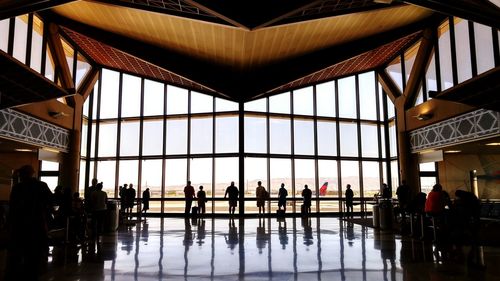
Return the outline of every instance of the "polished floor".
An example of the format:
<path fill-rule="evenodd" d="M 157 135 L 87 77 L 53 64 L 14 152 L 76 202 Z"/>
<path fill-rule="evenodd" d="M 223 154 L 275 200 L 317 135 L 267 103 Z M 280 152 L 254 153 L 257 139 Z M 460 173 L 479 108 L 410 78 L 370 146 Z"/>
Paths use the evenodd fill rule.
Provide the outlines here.
<path fill-rule="evenodd" d="M 195 219 L 171 218 L 148 218 L 121 228 L 118 232 L 104 236 L 100 243 L 77 246 L 53 247 L 47 270 L 42 276 L 42 280 L 225 280 L 409 280 L 500 280 L 500 248 L 491 247 L 438 249 L 430 242 L 424 242 L 344 221 L 338 218 L 313 217 L 308 219 L 296 218 L 248 218 L 244 219 L 216 218 Z"/>

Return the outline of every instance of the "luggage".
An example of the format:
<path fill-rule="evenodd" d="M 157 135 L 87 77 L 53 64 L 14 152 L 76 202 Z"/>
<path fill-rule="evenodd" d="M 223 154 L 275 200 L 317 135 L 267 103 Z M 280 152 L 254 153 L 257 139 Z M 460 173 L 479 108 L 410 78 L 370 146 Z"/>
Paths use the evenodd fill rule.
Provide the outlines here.
<path fill-rule="evenodd" d="M 192 216 L 197 216 L 198 212 L 198 208 L 199 209 L 197 206 L 193 206 L 192 209 L 192 214 L 191 212 Z"/>

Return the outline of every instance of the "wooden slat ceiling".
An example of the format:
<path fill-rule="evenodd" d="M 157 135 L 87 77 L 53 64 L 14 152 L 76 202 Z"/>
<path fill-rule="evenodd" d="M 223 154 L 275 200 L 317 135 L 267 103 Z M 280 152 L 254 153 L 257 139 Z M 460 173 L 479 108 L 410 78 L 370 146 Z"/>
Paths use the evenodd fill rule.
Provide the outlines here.
<path fill-rule="evenodd" d="M 413 6 L 401 5 L 388 8 L 280 25 L 250 30 L 227 25 L 169 15 L 103 3 L 78 1 L 53 8 L 57 14 L 78 22 L 166 49 L 174 52 L 217 64 L 228 66 L 236 70 L 250 69 L 300 56 L 330 47 L 343 44 L 366 37 L 401 27 L 421 20 L 431 15 L 430 11 Z"/>

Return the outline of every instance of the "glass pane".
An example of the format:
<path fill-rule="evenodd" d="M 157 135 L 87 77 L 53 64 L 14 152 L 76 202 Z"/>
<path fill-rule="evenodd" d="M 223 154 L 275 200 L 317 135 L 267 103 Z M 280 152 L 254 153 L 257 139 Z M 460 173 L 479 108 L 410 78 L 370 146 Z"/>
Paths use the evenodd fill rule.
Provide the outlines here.
<path fill-rule="evenodd" d="M 165 162 L 165 198 L 180 197 L 184 197 L 184 188 L 187 182 L 187 159 L 166 159 Z M 184 209 L 184 204 L 182 205 L 181 213 Z"/>
<path fill-rule="evenodd" d="M 37 16 L 33 16 L 33 29 L 31 46 L 31 50 L 30 67 L 41 74 L 41 60 L 42 56 L 43 36 L 43 23 Z M 0 35 L 2 32 L 1 21 L 0 23 Z M 1 37 L 0 41 L 2 41 Z"/>
<path fill-rule="evenodd" d="M 491 27 L 476 23 L 474 23 L 474 29 L 475 43 L 476 53 L 477 67 L 478 75 L 482 73 L 495 67 L 493 43 L 492 35 L 492 31 Z"/>
<path fill-rule="evenodd" d="M 401 92 L 403 91 L 403 81 L 402 70 L 401 59 L 399 56 L 391 62 L 386 69 L 387 73 L 392 79 L 398 87 Z"/>
<path fill-rule="evenodd" d="M 140 121 L 122 121 L 121 126 L 120 149 L 120 156 L 139 156 L 139 149 L 140 127 Z"/>
<path fill-rule="evenodd" d="M 290 119 L 286 118 L 270 118 L 270 152 L 278 154 L 291 154 L 291 136 Z"/>
<path fill-rule="evenodd" d="M 103 157 L 116 156 L 117 140 L 117 122 L 111 123 L 100 123 L 99 126 L 98 154 L 99 157 Z"/>
<path fill-rule="evenodd" d="M 141 188 L 143 191 L 149 188 L 151 198 L 162 198 L 161 186 L 162 188 L 162 173 L 163 169 L 162 164 L 163 160 L 142 160 L 142 167 Z M 161 212 L 161 201 L 150 201 L 150 212 L 155 212 L 153 213 Z"/>
<path fill-rule="evenodd" d="M 381 148 L 381 156 L 382 158 L 386 158 L 386 148 L 385 131 L 385 125 L 381 124 L 380 126 Z"/>
<path fill-rule="evenodd" d="M 436 171 L 436 167 L 435 162 L 428 162 L 426 163 L 420 163 L 419 166 L 419 171 L 421 172 L 425 171 L 426 172 L 432 172 Z"/>
<path fill-rule="evenodd" d="M 213 97 L 208 95 L 192 91 L 191 92 L 191 113 L 202 113 L 213 112 Z"/>
<path fill-rule="evenodd" d="M 138 193 L 138 167 L 139 161 L 137 160 L 126 160 L 124 161 L 119 161 L 119 175 L 118 186 L 122 185 L 126 184 L 125 183 L 129 185 L 129 188 L 132 185 L 136 192 L 136 198 L 140 197 Z"/>
<path fill-rule="evenodd" d="M 123 74 L 122 99 L 122 106 L 121 117 L 133 117 L 140 116 L 141 96 L 141 78 L 127 74 Z"/>
<path fill-rule="evenodd" d="M 336 102 L 335 101 L 335 81 L 331 81 L 325 83 L 316 85 L 317 115 L 322 116 L 335 117 L 335 111 L 336 113 L 335 106 Z"/>
<path fill-rule="evenodd" d="M 284 183 L 290 198 L 291 196 L 291 189 L 292 185 L 291 172 L 291 159 L 273 159 L 273 157 L 270 161 L 270 177 L 271 181 L 270 186 L 270 193 L 271 197 L 276 198 L 278 195 L 278 191 L 280 187 L 281 183 Z"/>
<path fill-rule="evenodd" d="M 420 177 L 420 191 L 427 194 L 432 191 L 433 186 L 437 183 L 436 177 Z"/>
<path fill-rule="evenodd" d="M 245 128 L 245 143 L 245 152 L 263 153 L 267 152 L 267 120 L 265 116 L 252 116 L 246 115 L 244 120 Z"/>
<path fill-rule="evenodd" d="M 269 106 L 270 110 L 268 110 L 272 113 L 280 113 L 289 114 L 290 112 L 290 92 L 280 94 L 269 97 Z"/>
<path fill-rule="evenodd" d="M 213 137 L 213 119 L 210 115 L 210 117 L 192 117 L 191 122 L 191 154 L 204 153 L 212 153 L 213 151 L 212 141 Z"/>
<path fill-rule="evenodd" d="M 359 80 L 360 109 L 360 118 L 370 120 L 377 120 L 377 110 L 376 93 L 375 88 L 377 84 L 375 82 L 375 72 L 369 72 L 367 73 L 361 74 L 358 76 Z"/>
<path fill-rule="evenodd" d="M 333 160 L 318 160 L 318 169 L 319 183 L 320 187 L 319 188 L 319 197 L 338 197 L 338 180 L 337 161 Z"/>
<path fill-rule="evenodd" d="M 115 177 L 116 165 L 116 161 L 98 161 L 97 164 L 97 176 L 98 182 L 103 182 L 103 188 L 102 190 L 106 192 L 109 199 L 110 198 L 115 197 Z"/>
<path fill-rule="evenodd" d="M 317 135 L 318 155 L 333 156 L 337 155 L 337 150 L 336 127 L 336 123 L 333 121 L 317 121 Z"/>
<path fill-rule="evenodd" d="M 76 79 L 76 87 L 78 88 L 83 80 L 83 79 L 88 72 L 91 68 L 91 66 L 84 57 L 81 53 L 77 53 L 77 60 Z"/>
<path fill-rule="evenodd" d="M 431 60 L 426 71 L 426 83 L 427 91 L 437 91 L 437 81 L 435 59 L 435 53 L 433 53 L 431 57 Z M 426 95 L 429 99 L 427 92 Z"/>
<path fill-rule="evenodd" d="M 216 153 L 225 153 L 238 152 L 239 145 L 238 141 L 239 137 L 239 132 L 238 130 L 239 126 L 238 121 L 238 117 L 216 117 Z"/>
<path fill-rule="evenodd" d="M 391 100 L 387 96 L 387 105 L 388 119 L 392 119 L 391 118 L 395 117 L 395 107 Z"/>
<path fill-rule="evenodd" d="M 351 76 L 346 78 L 340 79 L 338 81 L 338 88 L 339 94 L 338 92 L 339 108 L 339 117 L 344 118 L 356 118 L 356 83 L 355 76 Z"/>
<path fill-rule="evenodd" d="M 396 188 L 399 184 L 399 174 L 398 163 L 395 159 L 394 161 L 391 161 L 391 183 L 393 188 L 392 189 L 392 194 L 393 198 L 395 196 Z"/>
<path fill-rule="evenodd" d="M 455 41 L 457 57 L 458 82 L 460 83 L 471 78 L 472 74 L 471 57 L 469 39 L 468 21 L 455 18 Z"/>
<path fill-rule="evenodd" d="M 267 100 L 266 98 L 262 98 L 260 99 L 248 102 L 244 104 L 244 110 L 247 111 L 251 111 L 266 112 L 267 110 Z"/>
<path fill-rule="evenodd" d="M 74 52 L 75 52 L 73 47 L 63 39 L 61 41 L 65 56 L 67 62 L 71 77 L 73 78 L 73 74 L 74 58 Z"/>
<path fill-rule="evenodd" d="M 143 148 L 142 155 L 163 155 L 163 120 L 144 120 L 143 127 Z"/>
<path fill-rule="evenodd" d="M 354 197 L 359 197 L 360 195 L 359 180 L 359 165 L 357 161 L 341 161 L 341 173 L 342 191 L 344 195 L 347 184 L 350 184 L 352 189 L 354 193 Z"/>
<path fill-rule="evenodd" d="M 46 55 L 45 70 L 45 77 L 50 80 L 53 81 L 55 80 L 54 69 L 55 66 L 52 57 L 52 55 L 48 46 L 48 44 L 46 44 L 46 52 L 45 57 Z"/>
<path fill-rule="evenodd" d="M 83 197 L 84 193 L 84 191 L 87 185 L 85 181 L 86 173 L 86 161 L 82 160 L 80 161 L 79 176 L 79 186 L 77 191 L 79 192 L 81 197 Z"/>
<path fill-rule="evenodd" d="M 267 179 L 267 158 L 254 158 L 246 157 L 245 160 L 245 197 L 247 198 L 252 197 L 256 197 L 256 188 L 258 185 L 258 181 L 261 181 L 263 186 L 267 189 L 268 188 Z"/>
<path fill-rule="evenodd" d="M 163 115 L 164 113 L 164 85 L 165 84 L 146 79 L 144 82 L 144 116 Z"/>
<path fill-rule="evenodd" d="M 314 155 L 314 124 L 312 120 L 298 119 L 294 119 L 294 153 L 298 155 Z"/>
<path fill-rule="evenodd" d="M 453 86 L 453 71 L 451 57 L 450 33 L 449 30 L 449 21 L 447 20 L 438 28 L 438 32 L 439 40 L 438 38 L 439 54 L 439 58 L 441 77 L 441 90 L 443 91 Z"/>
<path fill-rule="evenodd" d="M 379 120 L 385 120 L 384 114 L 384 99 L 383 99 L 385 94 L 382 87 L 380 83 L 377 82 L 378 88 L 379 102 L 380 106 L 379 113 Z M 388 99 L 389 99 L 389 97 L 385 97 Z"/>
<path fill-rule="evenodd" d="M 11 20 L 7 19 L 5 19 L 0 21 L 0 50 L 2 50 L 5 52 L 7 52 L 8 45 L 9 31 L 9 25 L 10 27 L 9 21 Z"/>
<path fill-rule="evenodd" d="M 350 123 L 340 122 L 340 148 L 341 156 L 358 156 L 358 146 L 357 131 L 357 127 L 356 123 Z"/>
<path fill-rule="evenodd" d="M 80 148 L 81 156 L 83 157 L 87 157 L 87 144 L 88 132 L 88 128 L 89 128 L 87 119 L 82 119 L 82 123 L 81 136 Z"/>
<path fill-rule="evenodd" d="M 420 44 L 420 41 L 419 41 L 406 50 L 404 54 L 405 64 L 405 80 L 407 84 L 410 77 L 411 71 L 413 67 Z"/>
<path fill-rule="evenodd" d="M 364 197 L 372 197 L 379 192 L 380 186 L 380 169 L 379 162 L 372 162 L 366 161 L 362 162 L 363 172 L 363 183 Z"/>
<path fill-rule="evenodd" d="M 177 119 L 167 119 L 166 128 L 166 144 L 165 142 L 166 150 L 166 155 L 181 154 L 187 154 L 187 119 L 183 118 Z"/>
<path fill-rule="evenodd" d="M 295 159 L 295 187 L 296 185 L 295 194 L 295 198 L 301 198 L 302 191 L 307 183 L 308 187 L 312 192 L 312 197 L 315 198 L 316 196 L 316 188 L 315 165 L 314 160 L 310 159 L 304 160 L 306 159 Z M 291 195 L 289 190 L 289 196 Z M 300 212 L 300 209 L 296 211 Z M 300 205 L 300 203 L 297 204 Z"/>
<path fill-rule="evenodd" d="M 397 156 L 397 142 L 396 129 L 395 122 L 391 122 L 389 125 L 389 136 L 390 152 L 390 157 Z"/>
<path fill-rule="evenodd" d="M 188 114 L 188 90 L 170 85 L 167 85 L 167 115 L 178 114 Z"/>
<path fill-rule="evenodd" d="M 57 162 L 50 161 L 46 161 L 42 160 L 41 163 L 41 171 L 59 171 L 59 163 Z"/>
<path fill-rule="evenodd" d="M 199 186 L 203 186 L 203 189 L 206 193 L 207 198 L 212 198 L 212 158 L 190 158 L 190 178 L 192 185 L 195 189 L 195 193 L 199 191 Z"/>
<path fill-rule="evenodd" d="M 215 175 L 215 197 L 224 197 L 225 191 L 232 181 L 234 181 L 236 186 L 240 188 L 238 185 L 239 173 L 239 162 L 238 158 L 216 158 Z M 226 207 L 228 202 L 225 202 Z M 224 210 L 227 211 L 227 209 Z"/>
<path fill-rule="evenodd" d="M 96 157 L 95 153 L 96 139 L 96 128 L 97 128 L 95 123 L 92 123 L 91 128 L 91 155 L 88 157 Z"/>
<path fill-rule="evenodd" d="M 218 98 L 216 98 L 216 112 L 238 111 L 239 109 L 238 103 L 224 99 Z"/>
<path fill-rule="evenodd" d="M 301 89 L 295 90 L 291 93 L 293 93 L 294 108 L 293 110 L 294 114 L 305 115 L 313 115 L 313 88 L 312 86 Z"/>
<path fill-rule="evenodd" d="M 378 130 L 377 125 L 371 124 L 361 124 L 361 136 L 362 156 L 365 157 L 379 157 L 378 142 Z"/>
<path fill-rule="evenodd" d="M 118 72 L 105 69 L 102 70 L 101 96 L 100 117 L 101 119 L 108 118 L 117 118 L 118 114 L 118 105 L 119 83 L 119 74 Z"/>
<path fill-rule="evenodd" d="M 43 176 L 39 178 L 41 181 L 46 183 L 50 190 L 54 191 L 55 189 L 59 184 L 59 178 L 56 176 Z"/>
<path fill-rule="evenodd" d="M 27 26 L 28 19 L 28 15 L 23 15 L 15 18 L 15 30 L 13 52 L 13 57 L 20 61 L 20 62 L 25 63 L 26 61 L 27 42 L 27 38 L 28 24 Z"/>
<path fill-rule="evenodd" d="M 97 118 L 97 112 L 99 92 L 100 81 L 98 80 L 94 86 L 93 94 L 93 98 L 92 102 L 93 106 L 92 111 L 92 117 L 95 121 Z"/>

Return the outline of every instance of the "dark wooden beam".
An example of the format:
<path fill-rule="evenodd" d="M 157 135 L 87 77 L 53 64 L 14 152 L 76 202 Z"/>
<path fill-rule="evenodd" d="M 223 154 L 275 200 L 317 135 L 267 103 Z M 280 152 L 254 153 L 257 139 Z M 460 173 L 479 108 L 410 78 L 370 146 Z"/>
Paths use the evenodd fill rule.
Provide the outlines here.
<path fill-rule="evenodd" d="M 205 12 L 223 20 L 224 21 L 234 26 L 242 28 L 247 30 L 251 29 L 247 26 L 239 22 L 238 20 L 234 19 L 230 16 L 225 15 L 207 6 L 202 4 L 197 1 L 191 0 L 182 0 L 185 2 Z"/>
<path fill-rule="evenodd" d="M 49 23 L 48 32 L 49 30 L 48 39 L 48 44 L 55 66 L 55 72 L 58 76 L 60 80 L 62 87 L 66 89 L 75 89 L 72 76 L 67 62 L 66 57 L 59 33 L 59 28 L 56 24 Z M 73 107 L 75 105 L 73 97 L 68 97 L 66 100 L 67 104 Z"/>
<path fill-rule="evenodd" d="M 500 8 L 492 4 L 485 1 L 471 0 L 403 0 L 403 2 L 433 10 L 446 15 L 454 16 L 497 28 L 500 28 Z"/>
<path fill-rule="evenodd" d="M 265 27 L 270 26 L 287 18 L 298 13 L 303 10 L 310 7 L 314 6 L 323 1 L 324 0 L 317 0 L 313 1 L 310 1 L 310 3 L 306 3 L 305 5 L 297 7 L 288 11 L 284 12 L 284 13 L 269 20 L 260 24 L 254 28 L 256 29 Z"/>
<path fill-rule="evenodd" d="M 378 80 L 382 87 L 385 92 L 393 103 L 395 103 L 398 98 L 402 96 L 402 92 L 401 91 L 393 80 L 387 73 L 387 72 L 383 69 L 377 72 L 378 76 Z"/>
<path fill-rule="evenodd" d="M 425 77 L 426 70 L 428 65 L 431 60 L 432 55 L 433 45 L 436 35 L 436 28 L 431 27 L 426 29 L 423 33 L 422 39 L 412 68 L 403 95 L 405 98 L 405 102 L 404 106 L 406 110 L 414 105 L 422 82 Z"/>
<path fill-rule="evenodd" d="M 52 8 L 56 6 L 64 4 L 75 1 L 76 0 L 5 0 L 0 2 L 0 20 L 1 20 L 21 15 L 40 11 Z"/>
<path fill-rule="evenodd" d="M 500 95 L 497 94 L 500 92 L 500 67 L 495 68 L 446 90 L 437 94 L 435 98 L 438 99 L 453 101 L 476 107 L 494 110 L 500 112 Z"/>

